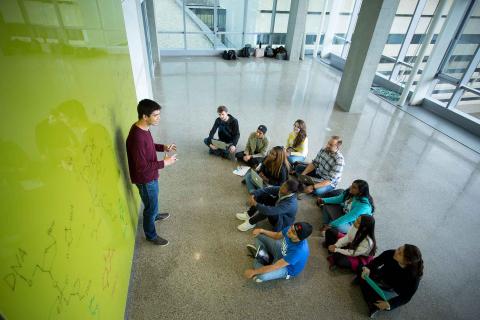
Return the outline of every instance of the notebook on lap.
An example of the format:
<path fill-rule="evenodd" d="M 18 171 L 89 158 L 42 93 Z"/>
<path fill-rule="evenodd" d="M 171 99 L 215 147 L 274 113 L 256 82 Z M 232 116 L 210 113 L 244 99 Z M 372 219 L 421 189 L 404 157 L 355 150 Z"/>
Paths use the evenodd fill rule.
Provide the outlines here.
<path fill-rule="evenodd" d="M 259 188 L 263 188 L 263 180 L 255 170 L 250 169 L 252 181 L 253 181 L 254 185 L 258 187 Z"/>
<path fill-rule="evenodd" d="M 222 141 L 213 139 L 211 140 L 211 144 L 220 149 L 226 149 L 228 146 L 228 144 Z"/>
<path fill-rule="evenodd" d="M 384 301 L 388 301 L 388 300 L 385 295 L 385 294 L 381 288 L 368 276 L 367 277 L 366 275 L 365 280 L 371 287 Z"/>
<path fill-rule="evenodd" d="M 306 175 L 299 175 L 298 177 L 298 181 L 303 184 L 308 186 L 316 184 L 315 183 L 315 181 L 310 176 Z"/>

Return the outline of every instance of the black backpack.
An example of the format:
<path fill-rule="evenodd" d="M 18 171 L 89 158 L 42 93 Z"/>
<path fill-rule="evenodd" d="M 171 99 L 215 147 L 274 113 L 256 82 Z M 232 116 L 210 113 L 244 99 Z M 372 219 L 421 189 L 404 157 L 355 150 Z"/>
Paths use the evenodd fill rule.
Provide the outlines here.
<path fill-rule="evenodd" d="M 274 51 L 273 49 L 269 44 L 265 49 L 265 56 L 268 57 L 274 57 L 275 53 L 274 55 Z"/>
<path fill-rule="evenodd" d="M 236 60 L 236 54 L 234 50 L 224 50 L 224 52 L 222 54 L 223 59 L 228 60 Z"/>
<path fill-rule="evenodd" d="M 251 56 L 254 50 L 250 44 L 245 44 L 245 45 L 240 51 L 239 56 L 243 57 L 247 57 L 247 58 Z"/>

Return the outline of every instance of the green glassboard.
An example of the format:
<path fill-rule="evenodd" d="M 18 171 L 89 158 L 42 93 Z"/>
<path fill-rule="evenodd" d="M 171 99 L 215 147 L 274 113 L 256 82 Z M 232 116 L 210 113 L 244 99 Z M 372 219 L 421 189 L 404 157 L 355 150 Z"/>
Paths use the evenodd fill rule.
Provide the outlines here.
<path fill-rule="evenodd" d="M 0 116 L 0 211 L 0 314 L 7 319 L 119 319 L 123 317 L 130 275 L 137 219 L 138 198 L 129 181 L 124 142 L 130 126 L 136 119 L 136 101 L 120 1 L 23 1 L 1 0 L 0 5 Z"/>

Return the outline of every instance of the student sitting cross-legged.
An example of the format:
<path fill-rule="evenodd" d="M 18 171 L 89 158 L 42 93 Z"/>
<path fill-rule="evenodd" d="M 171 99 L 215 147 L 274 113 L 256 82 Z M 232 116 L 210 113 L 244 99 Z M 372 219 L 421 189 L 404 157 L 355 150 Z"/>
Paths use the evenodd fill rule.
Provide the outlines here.
<path fill-rule="evenodd" d="M 249 137 L 244 151 L 239 152 L 235 155 L 238 161 L 244 162 L 249 166 L 253 168 L 257 167 L 263 160 L 267 152 L 269 141 L 266 136 L 267 128 L 265 125 L 260 125 L 255 132 L 251 133 Z"/>
<path fill-rule="evenodd" d="M 346 235 L 339 232 L 335 229 L 327 229 L 325 235 L 325 246 L 327 247 L 330 254 L 327 258 L 331 270 L 337 267 L 349 269 L 356 271 L 360 265 L 367 265 L 374 257 L 376 249 L 376 242 L 374 233 L 375 225 L 375 221 L 373 217 L 369 215 L 360 215 L 355 221 L 355 222 Z"/>
<path fill-rule="evenodd" d="M 286 149 L 289 163 L 292 165 L 296 162 L 304 162 L 308 153 L 308 140 L 305 121 L 299 119 L 294 122 L 293 131 L 289 135 L 287 140 Z"/>
<path fill-rule="evenodd" d="M 369 191 L 369 187 L 367 182 L 363 180 L 355 180 L 350 187 L 338 196 L 326 198 L 317 198 L 317 204 L 321 205 L 323 220 L 323 226 L 321 229 L 322 232 L 329 228 L 333 228 L 343 233 L 347 233 L 351 226 L 359 216 L 364 214 L 368 215 L 372 215 L 374 211 L 374 203 Z"/>
<path fill-rule="evenodd" d="M 240 134 L 238 120 L 230 114 L 228 112 L 228 108 L 225 106 L 219 106 L 217 109 L 218 117 L 215 121 L 209 133 L 208 137 L 204 139 L 204 143 L 209 147 L 209 153 L 213 155 L 220 156 L 227 158 L 234 158 L 237 144 L 240 138 Z M 216 146 L 213 141 L 215 140 L 222 142 L 222 147 Z M 214 136 L 218 129 L 218 140 L 214 139 Z"/>
<path fill-rule="evenodd" d="M 409 302 L 415 293 L 418 287 L 423 274 L 423 260 L 420 250 L 415 246 L 410 244 L 406 244 L 394 250 L 389 250 L 385 251 L 368 264 L 366 267 L 359 268 L 357 277 L 355 282 L 359 283 L 365 300 L 369 309 L 369 316 L 372 318 L 379 311 L 391 310 Z M 377 284 L 377 289 L 384 293 L 382 298 L 373 287 L 365 280 L 367 276 Z"/>
<path fill-rule="evenodd" d="M 250 207 L 248 211 L 236 214 L 236 217 L 244 222 L 237 227 L 241 231 L 246 231 L 254 228 L 257 223 L 267 218 L 275 231 L 280 231 L 286 226 L 290 225 L 294 222 L 297 211 L 298 203 L 297 198 L 294 196 L 298 189 L 298 182 L 295 180 L 288 180 L 279 187 L 267 187 L 256 191 L 249 197 L 248 202 Z"/>
<path fill-rule="evenodd" d="M 251 169 L 245 174 L 244 181 L 247 187 L 247 191 L 251 194 L 256 190 L 266 186 L 279 186 L 288 179 L 289 164 L 286 158 L 286 154 L 284 148 L 281 146 L 277 146 L 272 148 L 263 162 L 257 172 L 262 180 L 261 185 L 255 182 L 255 181 L 252 177 L 252 173 Z"/>
<path fill-rule="evenodd" d="M 314 160 L 310 163 L 298 163 L 295 167 L 295 171 L 297 175 L 305 175 L 311 177 L 315 184 L 306 186 L 303 191 L 307 194 L 313 194 L 317 196 L 321 196 L 335 189 L 341 178 L 345 163 L 344 158 L 340 150 L 342 143 L 342 139 L 338 136 L 331 136 L 327 143 L 317 154 Z"/>
<path fill-rule="evenodd" d="M 253 269 L 248 269 L 244 272 L 244 276 L 249 279 L 253 279 L 257 283 L 278 279 L 288 279 L 299 275 L 303 270 L 307 263 L 309 254 L 309 249 L 307 239 L 310 235 L 312 231 L 312 227 L 309 223 L 303 222 L 297 222 L 290 226 L 287 226 L 278 232 L 274 232 L 261 229 L 257 229 L 253 230 L 253 234 L 256 238 L 255 245 L 248 245 L 247 248 L 254 258 Z"/>

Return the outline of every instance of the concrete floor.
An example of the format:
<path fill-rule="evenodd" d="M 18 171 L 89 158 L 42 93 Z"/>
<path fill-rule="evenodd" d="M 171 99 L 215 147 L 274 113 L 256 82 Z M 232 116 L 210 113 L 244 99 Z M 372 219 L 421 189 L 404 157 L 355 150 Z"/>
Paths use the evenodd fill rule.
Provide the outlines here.
<path fill-rule="evenodd" d="M 250 233 L 241 233 L 235 229 L 239 222 L 233 214 L 244 209 L 247 193 L 238 176 L 232 174 L 235 163 L 210 156 L 202 142 L 216 117 L 216 107 L 224 103 L 238 119 L 242 133 L 239 145 L 242 149 L 249 134 L 261 123 L 267 125 L 272 146 L 284 144 L 296 118 L 306 119 L 310 143 L 309 159 L 313 158 L 328 136 L 338 134 L 344 138 L 343 152 L 346 164 L 340 187 L 347 187 L 353 179 L 362 178 L 368 181 L 376 203 L 377 237 L 379 252 L 408 243 L 416 244 L 424 252 L 425 274 L 418 291 L 409 304 L 393 311 L 379 314 L 377 319 L 477 319 L 480 311 L 479 298 L 480 218 L 477 201 L 480 194 L 480 155 L 400 110 L 370 94 L 363 114 L 344 113 L 333 107 L 340 76 L 338 72 L 313 60 L 301 62 L 282 62 L 270 59 L 227 61 L 204 58 L 166 58 L 162 60 L 162 74 L 155 83 L 156 97 L 163 107 L 160 125 L 152 129 L 156 141 L 177 143 L 179 162 L 160 172 L 160 208 L 173 214 L 170 219 L 157 224 L 158 233 L 172 242 L 166 247 L 156 247 L 146 242 L 139 223 L 132 277 L 126 313 L 127 319 L 365 319 L 367 310 L 358 288 L 350 286 L 351 274 L 329 271 L 318 230 L 320 215 L 310 196 L 301 201 L 297 218 L 312 223 L 316 230 L 309 240 L 311 255 L 305 271 L 296 279 L 266 283 L 259 285 L 242 278 L 243 271 L 252 265 L 244 246 L 253 241 Z"/>

